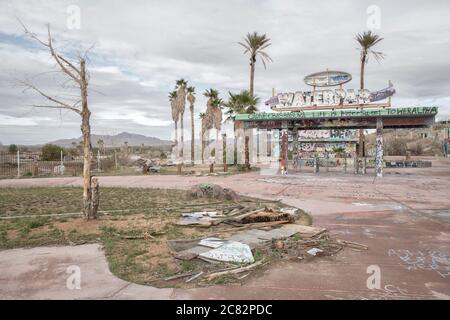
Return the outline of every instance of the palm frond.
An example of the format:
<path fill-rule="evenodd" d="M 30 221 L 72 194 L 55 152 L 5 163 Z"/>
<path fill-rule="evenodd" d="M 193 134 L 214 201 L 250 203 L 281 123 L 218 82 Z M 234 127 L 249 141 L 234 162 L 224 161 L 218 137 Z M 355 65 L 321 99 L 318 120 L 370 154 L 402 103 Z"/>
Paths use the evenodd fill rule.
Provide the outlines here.
<path fill-rule="evenodd" d="M 384 59 L 385 56 L 386 55 L 381 52 L 370 50 L 371 53 L 374 57 L 379 64 L 381 60 Z"/>
<path fill-rule="evenodd" d="M 265 34 L 259 34 L 256 32 L 248 33 L 244 38 L 244 42 L 238 42 L 238 44 L 245 48 L 244 54 L 250 53 L 251 61 L 256 62 L 256 57 L 259 55 L 265 69 L 268 62 L 273 62 L 272 58 L 266 53 L 267 52 L 262 51 L 271 45 L 270 40 Z"/>
<path fill-rule="evenodd" d="M 238 42 L 238 44 L 245 48 L 244 54 L 250 51 L 251 50 L 249 46 L 241 42 Z"/>
<path fill-rule="evenodd" d="M 191 94 L 195 94 L 195 87 L 191 86 L 186 89 L 187 91 L 187 93 Z"/>
<path fill-rule="evenodd" d="M 168 95 L 170 101 L 176 98 L 177 96 L 177 92 L 175 91 L 173 91 L 169 93 L 169 97 Z"/>
<path fill-rule="evenodd" d="M 361 52 L 361 61 L 364 63 L 368 63 L 370 54 L 375 58 L 378 63 L 384 58 L 384 53 L 370 49 L 384 39 L 370 30 L 369 30 L 355 36 L 355 40 L 359 43 L 360 47 L 359 49 Z"/>

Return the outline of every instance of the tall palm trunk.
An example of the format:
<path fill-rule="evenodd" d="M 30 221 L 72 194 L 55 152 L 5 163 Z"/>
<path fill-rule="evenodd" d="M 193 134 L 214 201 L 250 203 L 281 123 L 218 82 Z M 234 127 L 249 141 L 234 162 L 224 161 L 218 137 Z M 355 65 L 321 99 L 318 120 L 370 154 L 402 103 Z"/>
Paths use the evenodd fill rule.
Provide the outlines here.
<path fill-rule="evenodd" d="M 180 153 L 180 157 L 183 157 L 184 153 L 183 154 L 184 146 L 184 131 L 183 133 L 184 127 L 184 112 L 182 112 L 181 115 L 181 120 L 180 118 L 181 124 L 180 128 L 181 130 L 181 134 L 180 138 L 181 146 Z"/>
<path fill-rule="evenodd" d="M 250 61 L 250 87 L 249 92 L 252 97 L 253 97 L 254 93 L 254 80 L 255 68 L 256 58 L 253 56 L 251 56 Z"/>
<path fill-rule="evenodd" d="M 178 128 L 177 121 L 174 121 L 175 133 L 175 144 L 177 147 L 178 143 Z"/>
<path fill-rule="evenodd" d="M 359 133 L 358 146 L 359 144 L 358 152 L 358 156 L 363 157 L 364 157 L 365 154 L 364 149 L 365 136 L 364 138 L 364 129 L 359 129 Z M 361 57 L 360 76 L 360 89 L 364 89 L 364 76 L 366 60 L 366 55 L 364 52 Z"/>
<path fill-rule="evenodd" d="M 195 139 L 194 126 L 195 128 L 194 119 L 194 105 L 192 104 L 190 105 L 191 121 L 191 161 L 193 165 L 194 163 L 194 154 L 195 142 L 194 144 Z"/>
<path fill-rule="evenodd" d="M 361 58 L 360 75 L 360 89 L 364 89 L 364 76 L 366 60 L 366 54 L 363 54 Z"/>
<path fill-rule="evenodd" d="M 250 75 L 250 88 L 249 92 L 251 97 L 255 96 L 254 95 L 254 80 L 255 68 L 256 58 L 255 56 L 251 56 L 250 61 L 250 68 L 251 66 Z M 249 137 L 245 134 L 244 135 L 244 146 L 245 144 L 244 151 L 245 165 L 246 169 L 250 169 L 249 158 L 248 141 Z"/>

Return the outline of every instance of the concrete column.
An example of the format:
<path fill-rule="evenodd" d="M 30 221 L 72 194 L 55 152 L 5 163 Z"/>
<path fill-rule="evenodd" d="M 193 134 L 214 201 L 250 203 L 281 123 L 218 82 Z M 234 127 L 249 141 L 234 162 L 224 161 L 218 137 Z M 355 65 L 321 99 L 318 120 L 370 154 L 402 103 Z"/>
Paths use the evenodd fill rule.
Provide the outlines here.
<path fill-rule="evenodd" d="M 228 171 L 227 156 L 227 137 L 226 133 L 223 133 L 222 136 L 222 140 L 223 158 L 223 171 L 226 172 Z"/>
<path fill-rule="evenodd" d="M 297 169 L 298 165 L 298 128 L 296 127 L 294 127 L 293 132 L 293 162 L 296 169 Z"/>
<path fill-rule="evenodd" d="M 376 154 L 375 163 L 376 173 L 377 177 L 382 177 L 383 175 L 383 153 L 384 149 L 383 136 L 383 122 L 381 118 L 377 118 L 376 137 Z"/>
<path fill-rule="evenodd" d="M 267 163 L 267 154 L 268 156 L 267 149 L 267 131 L 266 129 L 263 129 L 259 130 L 259 144 L 258 142 L 259 148 L 259 162 L 261 162 L 265 164 Z"/>
<path fill-rule="evenodd" d="M 249 142 L 249 136 L 247 135 L 245 135 L 244 148 L 245 166 L 245 167 L 247 170 L 250 169 L 250 160 L 249 149 L 250 151 Z"/>
<path fill-rule="evenodd" d="M 354 174 L 357 175 L 359 170 L 358 171 L 359 167 L 359 157 L 356 155 L 355 154 L 354 161 Z"/>
<path fill-rule="evenodd" d="M 287 170 L 287 164 L 288 160 L 287 157 L 288 139 L 288 135 L 287 130 L 283 129 L 282 131 L 281 142 L 281 166 L 284 167 L 285 170 Z"/>

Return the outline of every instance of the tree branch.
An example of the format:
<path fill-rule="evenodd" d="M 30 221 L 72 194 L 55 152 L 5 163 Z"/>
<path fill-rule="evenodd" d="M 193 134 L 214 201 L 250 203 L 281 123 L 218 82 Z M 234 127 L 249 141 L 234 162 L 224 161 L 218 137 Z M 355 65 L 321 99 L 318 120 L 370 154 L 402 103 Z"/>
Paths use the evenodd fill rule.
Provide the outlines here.
<path fill-rule="evenodd" d="M 58 54 L 59 55 L 57 55 L 59 59 L 63 61 L 65 63 L 71 68 L 79 75 L 81 75 L 79 70 L 70 62 L 66 59 L 62 57 L 62 56 Z"/>
<path fill-rule="evenodd" d="M 73 106 L 70 105 L 66 103 L 60 101 L 46 94 L 39 89 L 33 85 L 24 81 L 21 81 L 22 84 L 28 88 L 33 90 L 40 94 L 40 95 L 53 102 L 59 105 L 60 106 L 46 106 L 49 107 L 64 109 L 68 109 L 73 111 L 81 115 L 81 111 Z"/>
<path fill-rule="evenodd" d="M 81 111 L 75 108 L 63 106 L 59 106 L 45 105 L 32 105 L 33 107 L 40 108 L 46 108 L 61 109 L 65 109 L 73 111 L 81 115 Z"/>
<path fill-rule="evenodd" d="M 37 35 L 29 31 L 22 21 L 18 18 L 16 17 L 19 22 L 22 26 L 24 30 L 24 33 L 29 36 L 33 39 L 38 42 L 42 45 L 46 47 L 49 47 L 49 44 L 45 42 L 44 42 L 37 37 Z"/>
<path fill-rule="evenodd" d="M 69 70 L 65 67 L 62 61 L 67 64 L 67 66 L 74 70 L 80 76 L 80 71 L 71 63 L 66 59 L 61 56 L 62 55 L 57 54 L 53 46 L 50 29 L 50 24 L 48 24 L 48 42 L 45 42 L 38 38 L 37 35 L 29 31 L 22 21 L 18 18 L 17 18 L 19 22 L 22 26 L 26 35 L 38 42 L 49 49 L 52 56 L 61 69 L 65 73 L 70 77 L 77 83 L 81 86 L 81 80 L 77 77 Z"/>
<path fill-rule="evenodd" d="M 52 42 L 50 28 L 50 24 L 48 24 L 48 47 L 50 50 L 50 52 L 53 57 L 57 63 L 65 73 L 73 79 L 81 86 L 81 80 L 78 78 L 64 66 L 60 59 L 60 55 L 57 54 L 54 49 Z M 68 63 L 70 67 L 74 69 L 80 75 L 80 71 L 73 66 L 70 62 L 63 58 L 62 60 L 66 63 Z"/>

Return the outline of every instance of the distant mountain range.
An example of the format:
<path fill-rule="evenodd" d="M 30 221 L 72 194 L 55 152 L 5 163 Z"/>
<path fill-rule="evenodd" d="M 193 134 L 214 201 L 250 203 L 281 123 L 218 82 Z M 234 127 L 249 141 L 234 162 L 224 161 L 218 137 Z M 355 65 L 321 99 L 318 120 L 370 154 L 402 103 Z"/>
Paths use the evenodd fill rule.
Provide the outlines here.
<path fill-rule="evenodd" d="M 100 135 L 92 134 L 91 137 L 92 146 L 95 147 L 97 146 L 97 141 L 101 139 L 104 143 L 105 147 L 117 147 L 121 146 L 127 141 L 129 146 L 139 146 L 143 144 L 146 146 L 169 145 L 174 142 L 167 140 L 162 140 L 158 138 L 154 137 L 148 137 L 143 135 L 130 133 L 126 132 L 123 132 L 116 135 Z M 60 139 L 49 143 L 61 146 L 62 147 L 73 147 L 72 143 L 74 142 L 77 144 L 82 141 L 82 137 L 71 139 Z"/>

